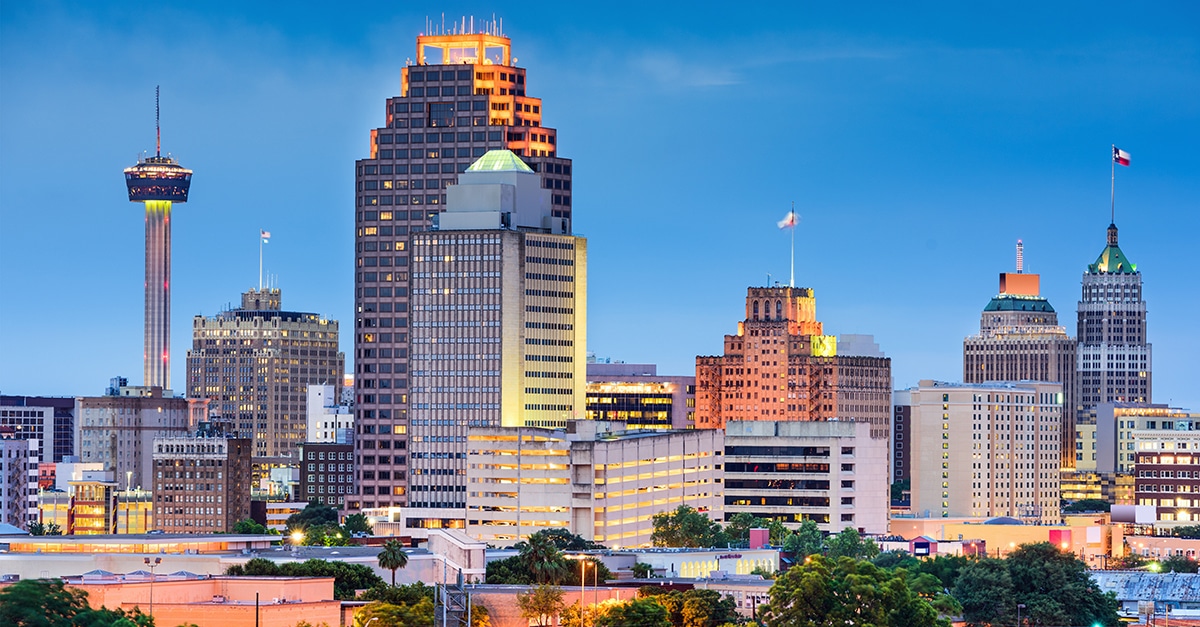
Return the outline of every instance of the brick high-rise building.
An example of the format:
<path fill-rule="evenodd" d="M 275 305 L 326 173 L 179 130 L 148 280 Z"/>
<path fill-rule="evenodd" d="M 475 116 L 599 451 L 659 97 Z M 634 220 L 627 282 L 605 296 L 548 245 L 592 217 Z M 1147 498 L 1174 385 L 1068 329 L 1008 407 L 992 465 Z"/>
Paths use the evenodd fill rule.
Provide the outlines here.
<path fill-rule="evenodd" d="M 354 506 L 379 507 L 409 504 L 410 445 L 416 426 L 411 415 L 415 384 L 410 370 L 428 368 L 411 360 L 417 349 L 410 336 L 414 285 L 410 256 L 418 255 L 413 246 L 446 207 L 447 188 L 456 182 L 456 176 L 491 149 L 510 149 L 536 174 L 547 196 L 546 212 L 562 232 L 570 233 L 572 216 L 571 161 L 558 156 L 556 130 L 543 126 L 542 101 L 526 94 L 527 75 L 511 55 L 511 41 L 491 22 L 480 32 L 418 36 L 415 61 L 402 69 L 398 95 L 386 99 L 381 125 L 370 132 L 369 156 L 356 162 L 355 221 L 355 416 L 362 500 Z M 465 310 L 426 311 L 429 324 L 457 324 Z M 421 239 L 425 254 L 447 250 L 448 237 Z M 434 499 L 422 490 L 417 501 L 463 504 L 463 494 Z M 543 380 L 535 387 L 562 390 L 566 380 Z M 568 293 L 568 285 L 548 282 L 538 290 Z M 459 241 L 453 246 L 496 247 L 497 243 Z M 557 258 L 569 250 L 545 249 L 553 254 L 531 256 Z M 424 470 L 457 473 L 457 468 L 429 468 Z M 439 417 L 430 420 L 457 422 L 457 417 Z M 460 476 L 450 488 L 465 487 Z M 488 239 L 512 238 L 516 231 Z M 473 405 L 483 400 L 462 400 Z M 543 405 L 575 405 L 567 402 Z"/>
<path fill-rule="evenodd" d="M 739 322 L 737 335 L 726 335 L 724 356 L 697 356 L 695 427 L 700 428 L 723 428 L 728 421 L 853 420 L 871 423 L 870 437 L 888 439 L 891 416 L 891 388 L 890 357 L 862 355 L 838 355 L 836 337 L 823 335 L 821 322 L 816 319 L 814 291 L 810 288 L 778 287 L 748 288 L 745 320 Z"/>
<path fill-rule="evenodd" d="M 1096 405 L 1115 402 L 1134 403 L 1150 403 L 1152 396 L 1152 352 L 1147 333 L 1147 308 L 1142 296 L 1142 277 L 1135 264 L 1131 263 L 1118 246 L 1118 230 L 1114 223 L 1107 228 L 1107 244 L 1095 263 L 1089 265 L 1082 281 L 1082 296 L 1078 306 L 1077 409 L 1076 418 L 1079 423 L 1096 423 Z"/>
<path fill-rule="evenodd" d="M 195 434 L 155 439 L 153 457 L 155 471 L 153 520 L 156 528 L 168 533 L 202 533 L 229 532 L 237 522 L 250 517 L 251 456 L 253 451 L 250 439 L 227 437 L 223 434 L 202 431 Z"/>
<path fill-rule="evenodd" d="M 1064 407 L 1060 449 L 1063 468 L 1074 468 L 1076 459 L 1075 440 L 1075 380 L 1076 342 L 1058 322 L 1057 314 L 1047 299 L 1040 296 L 1040 275 L 1023 273 L 1023 244 L 1018 240 L 1017 273 L 1000 273 L 998 294 L 992 298 L 981 314 L 979 334 L 963 339 L 963 375 L 965 383 L 980 383 L 992 381 L 1040 381 L 1057 382 L 1062 385 Z"/>
<path fill-rule="evenodd" d="M 331 384 L 339 395 L 343 377 L 345 356 L 339 350 L 338 322 L 317 314 L 282 310 L 280 289 L 252 289 L 242 294 L 240 307 L 210 317 L 196 316 L 193 322 L 193 346 L 187 356 L 188 397 L 210 399 L 210 411 L 226 428 L 254 440 L 254 458 L 286 458 L 297 464 L 297 446 L 306 440 L 308 423 L 307 408 L 307 386 L 317 384 Z"/>
<path fill-rule="evenodd" d="M 76 398 L 75 440 L 81 463 L 100 462 L 105 471 L 113 472 L 116 485 L 148 489 L 152 484 L 153 461 L 151 456 L 154 438 L 185 434 L 193 421 L 192 403 L 187 399 L 169 396 L 159 387 L 121 386 L 109 387 L 105 396 Z"/>

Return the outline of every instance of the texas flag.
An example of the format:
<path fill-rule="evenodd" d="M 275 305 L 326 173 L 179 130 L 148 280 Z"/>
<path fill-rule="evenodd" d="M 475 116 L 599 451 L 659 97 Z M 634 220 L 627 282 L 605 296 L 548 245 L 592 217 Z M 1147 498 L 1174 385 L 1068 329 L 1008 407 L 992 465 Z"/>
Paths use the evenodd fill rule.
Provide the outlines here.
<path fill-rule="evenodd" d="M 777 223 L 778 227 L 781 229 L 792 228 L 796 226 L 799 219 L 794 211 L 789 211 L 785 218 Z"/>
<path fill-rule="evenodd" d="M 1113 147 L 1113 161 L 1123 166 L 1130 166 L 1130 154 L 1114 146 Z"/>
<path fill-rule="evenodd" d="M 271 236 L 270 232 L 265 230 L 260 230 L 260 235 L 262 239 L 263 243 L 268 243 Z"/>

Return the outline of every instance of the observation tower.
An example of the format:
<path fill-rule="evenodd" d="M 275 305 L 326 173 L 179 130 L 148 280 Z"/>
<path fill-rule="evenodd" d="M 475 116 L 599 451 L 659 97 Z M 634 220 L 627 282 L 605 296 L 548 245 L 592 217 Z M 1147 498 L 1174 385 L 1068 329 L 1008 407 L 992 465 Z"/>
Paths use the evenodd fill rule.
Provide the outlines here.
<path fill-rule="evenodd" d="M 146 212 L 145 223 L 145 311 L 144 334 L 144 385 L 170 388 L 170 295 L 171 257 L 171 211 L 173 203 L 187 202 L 192 174 L 192 170 L 182 167 L 173 157 L 161 155 L 158 91 L 156 87 L 156 155 L 138 160 L 137 164 L 124 170 L 130 202 L 144 202 Z"/>

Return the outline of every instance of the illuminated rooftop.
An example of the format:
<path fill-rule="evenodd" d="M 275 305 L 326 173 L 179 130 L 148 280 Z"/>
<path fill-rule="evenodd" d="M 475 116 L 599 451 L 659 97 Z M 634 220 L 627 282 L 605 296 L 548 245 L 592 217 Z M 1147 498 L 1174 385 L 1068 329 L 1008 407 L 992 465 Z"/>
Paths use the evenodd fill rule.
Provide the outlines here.
<path fill-rule="evenodd" d="M 187 202 L 192 174 L 192 170 L 180 166 L 176 160 L 168 156 L 157 155 L 140 160 L 138 164 L 124 170 L 130 202 L 160 201 Z"/>
<path fill-rule="evenodd" d="M 473 172 L 485 171 L 494 172 L 522 172 L 533 173 L 532 169 L 527 165 L 511 150 L 503 149 L 496 149 L 487 152 L 468 167 L 466 171 Z"/>

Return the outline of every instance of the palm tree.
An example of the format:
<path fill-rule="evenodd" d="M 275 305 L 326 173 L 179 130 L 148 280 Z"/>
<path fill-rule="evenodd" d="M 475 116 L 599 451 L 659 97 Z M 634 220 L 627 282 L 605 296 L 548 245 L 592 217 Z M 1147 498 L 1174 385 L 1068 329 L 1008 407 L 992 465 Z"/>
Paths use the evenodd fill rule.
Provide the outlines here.
<path fill-rule="evenodd" d="M 532 575 L 535 582 L 541 584 L 556 584 L 566 575 L 566 566 L 560 552 L 549 537 L 541 532 L 537 532 L 529 537 L 527 542 L 520 547 L 521 560 Z"/>
<path fill-rule="evenodd" d="M 395 579 L 397 569 L 406 567 L 408 561 L 408 557 L 402 544 L 395 540 L 388 540 L 383 546 L 382 550 L 378 555 L 378 561 L 380 568 L 391 570 L 392 574 L 392 580 L 391 585 L 395 587 Z"/>

